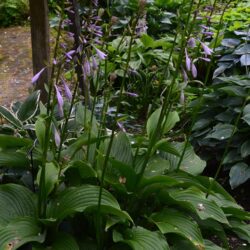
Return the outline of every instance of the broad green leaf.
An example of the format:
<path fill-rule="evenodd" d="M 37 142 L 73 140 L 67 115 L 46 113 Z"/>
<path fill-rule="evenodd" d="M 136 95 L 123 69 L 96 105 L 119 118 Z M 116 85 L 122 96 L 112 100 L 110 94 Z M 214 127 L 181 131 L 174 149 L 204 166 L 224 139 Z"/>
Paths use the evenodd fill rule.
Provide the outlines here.
<path fill-rule="evenodd" d="M 80 136 L 71 144 L 64 150 L 62 152 L 62 156 L 72 158 L 76 155 L 75 154 L 85 146 L 95 143 L 100 140 L 102 139 L 100 138 L 98 138 L 92 134 L 91 135 L 87 132 L 85 132 Z"/>
<path fill-rule="evenodd" d="M 246 141 L 241 145 L 241 154 L 242 158 L 245 158 L 250 155 L 250 140 Z"/>
<path fill-rule="evenodd" d="M 226 38 L 222 40 L 221 45 L 228 47 L 233 48 L 240 44 L 242 42 L 238 39 L 232 38 Z"/>
<path fill-rule="evenodd" d="M 192 146 L 188 143 L 186 147 L 184 156 L 180 165 L 180 169 L 184 171 L 193 175 L 197 175 L 201 173 L 204 169 L 206 165 L 206 162 L 200 159 L 195 153 Z M 175 155 L 167 153 L 164 153 L 163 156 L 165 159 L 169 160 L 170 164 L 171 170 L 175 170 L 178 166 L 180 158 Z M 179 143 L 179 142 L 172 143 L 172 145 L 178 151 L 180 156 L 182 154 L 185 147 L 185 142 Z"/>
<path fill-rule="evenodd" d="M 32 118 L 35 115 L 38 108 L 39 101 L 40 95 L 40 91 L 35 91 L 23 102 L 18 111 L 17 114 L 18 119 L 22 120 L 20 121 L 25 121 Z"/>
<path fill-rule="evenodd" d="M 247 164 L 243 162 L 238 162 L 240 163 L 237 163 L 231 167 L 229 175 L 230 175 L 230 181 L 229 181 L 232 188 L 233 189 L 237 187 L 241 184 L 247 181 L 250 177 L 250 168 Z"/>
<path fill-rule="evenodd" d="M 133 161 L 133 158 L 131 145 L 127 136 L 126 133 L 122 132 L 120 132 L 116 134 L 113 141 L 110 154 L 110 157 L 112 157 L 116 160 L 124 163 L 130 165 L 132 165 Z"/>
<path fill-rule="evenodd" d="M 204 240 L 205 244 L 205 250 L 225 250 L 225 248 L 221 248 L 223 247 L 217 245 L 211 241 L 209 240 Z"/>
<path fill-rule="evenodd" d="M 170 111 L 168 115 L 164 114 L 163 120 L 161 126 L 163 126 L 163 133 L 166 133 L 171 130 L 180 119 L 178 113 L 175 111 L 171 112 Z M 146 128 L 148 136 L 151 137 L 152 137 L 155 132 L 157 128 L 157 125 L 160 117 L 161 109 L 163 108 L 159 108 L 153 112 L 149 118 L 147 122 Z"/>
<path fill-rule="evenodd" d="M 229 222 L 231 227 L 232 227 L 232 231 L 234 231 L 241 239 L 246 240 L 249 244 L 250 242 L 250 224 L 247 224 L 241 221 L 233 219 L 232 218 Z"/>
<path fill-rule="evenodd" d="M 36 219 L 29 217 L 20 217 L 22 218 L 17 218 L 13 220 L 7 225 L 4 227 L 0 229 L 0 249 L 3 250 L 15 250 L 26 243 L 33 242 L 37 242 L 41 243 L 45 240 L 45 236 L 46 235 L 42 234 L 42 229 Z"/>
<path fill-rule="evenodd" d="M 53 243 L 50 249 L 57 250 L 78 250 L 80 249 L 76 241 L 71 235 L 61 232 L 57 234 L 55 240 L 54 238 Z"/>
<path fill-rule="evenodd" d="M 219 89 L 225 92 L 230 96 L 234 96 L 245 97 L 247 94 L 244 88 L 239 86 L 225 86 L 227 87 L 223 87 Z"/>
<path fill-rule="evenodd" d="M 224 124 L 220 123 L 213 127 L 213 129 L 205 138 L 221 140 L 224 140 L 230 138 L 234 130 L 234 126 L 230 124 Z"/>
<path fill-rule="evenodd" d="M 246 114 L 241 118 L 250 126 L 250 113 Z"/>
<path fill-rule="evenodd" d="M 0 205 L 1 203 L 0 210 L 0 229 L 4 226 L 11 220 L 18 217 L 23 217 L 28 216 L 35 217 L 37 214 L 36 205 L 37 207 L 37 200 L 35 194 L 33 194 L 30 190 L 23 186 L 15 184 L 3 184 L 1 185 L 0 186 Z"/>
<path fill-rule="evenodd" d="M 250 66 L 250 54 L 245 54 L 240 57 L 241 66 Z"/>
<path fill-rule="evenodd" d="M 245 44 L 239 48 L 238 49 L 234 51 L 234 54 L 240 55 L 249 54 L 250 52 L 250 44 Z"/>
<path fill-rule="evenodd" d="M 165 209 L 161 211 L 150 216 L 150 219 L 156 224 L 160 231 L 164 234 L 177 234 L 183 237 L 192 242 L 197 249 L 203 249 L 204 247 L 204 243 L 202 235 L 200 231 L 197 223 L 190 217 L 176 210 L 170 209 Z"/>
<path fill-rule="evenodd" d="M 166 174 L 169 170 L 170 168 L 170 164 L 168 160 L 164 159 L 157 155 L 151 157 L 147 164 L 146 168 L 144 172 L 144 177 L 157 176 Z"/>
<path fill-rule="evenodd" d="M 28 169 L 30 165 L 30 163 L 28 159 L 26 154 L 19 152 L 4 151 L 0 151 L 0 167 L 12 168 L 23 169 Z"/>
<path fill-rule="evenodd" d="M 18 118 L 11 112 L 5 107 L 4 106 L 0 106 L 0 116 L 1 116 L 8 121 L 13 125 L 18 128 L 22 128 L 22 124 L 20 120 L 18 120 Z"/>
<path fill-rule="evenodd" d="M 177 189 L 169 190 L 165 190 L 160 193 L 160 197 L 161 201 L 168 200 L 168 196 L 173 200 L 175 205 L 176 204 L 197 214 L 200 218 L 200 219 L 205 220 L 210 218 L 225 224 L 229 224 L 228 223 L 227 219 L 223 211 L 215 202 L 210 200 L 206 198 L 206 194 L 202 192 L 198 189 L 194 187 L 192 188 L 193 187 L 183 190 Z"/>
<path fill-rule="evenodd" d="M 84 185 L 79 187 L 71 187 L 66 189 L 60 193 L 48 204 L 47 215 L 48 218 L 54 218 L 60 220 L 64 219 L 64 218 L 77 212 L 83 212 L 89 208 L 93 208 L 97 207 L 99 198 L 100 186 Z M 120 208 L 119 204 L 113 196 L 107 191 L 103 188 L 102 193 L 101 205 L 104 207 L 110 207 L 111 212 L 117 211 L 117 213 L 122 212 Z M 125 218 L 129 219 L 130 217 L 124 212 L 123 214 Z"/>
<path fill-rule="evenodd" d="M 45 170 L 45 178 L 44 195 L 47 197 L 53 190 L 55 186 L 58 181 L 59 169 L 53 162 L 49 162 L 51 163 L 46 163 Z M 41 169 L 40 169 L 37 175 L 37 183 L 40 185 Z"/>
<path fill-rule="evenodd" d="M 115 231 L 113 233 L 113 238 L 114 242 L 120 242 L 124 243 L 128 245 L 134 250 L 169 250 L 169 247 L 166 240 L 162 234 L 160 232 L 150 231 L 141 227 L 133 227 L 132 229 L 128 229 L 126 230 L 122 233 Z"/>
<path fill-rule="evenodd" d="M 155 153 L 156 150 L 160 150 L 164 152 L 172 154 L 177 156 L 181 156 L 180 155 L 177 149 L 172 145 L 171 141 L 170 143 L 167 139 L 162 139 L 158 141 L 154 146 L 152 150 L 152 153 Z"/>
<path fill-rule="evenodd" d="M 1 134 L 0 135 L 0 148 L 14 148 L 28 146 L 33 143 L 32 142 L 30 139 L 17 137 L 9 135 Z"/>

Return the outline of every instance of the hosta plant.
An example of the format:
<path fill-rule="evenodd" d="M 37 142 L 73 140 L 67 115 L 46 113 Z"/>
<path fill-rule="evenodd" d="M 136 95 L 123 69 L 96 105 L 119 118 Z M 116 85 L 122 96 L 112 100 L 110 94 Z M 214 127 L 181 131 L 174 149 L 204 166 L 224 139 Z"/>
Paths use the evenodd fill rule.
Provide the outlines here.
<path fill-rule="evenodd" d="M 100 138 L 90 132 L 89 124 L 83 121 L 89 111 L 80 103 L 75 103 L 75 112 L 71 113 L 67 138 L 63 141 L 59 159 L 57 143 L 54 137 L 54 125 L 49 128 L 49 150 L 45 160 L 42 153 L 46 142 L 45 117 L 41 109 L 30 103 L 36 103 L 40 93 L 36 92 L 13 111 L 1 107 L 1 114 L 8 122 L 3 127 L 9 129 L 7 134 L 1 134 L 0 139 L 1 150 L 0 159 L 3 175 L 14 169 L 24 173 L 30 172 L 30 185 L 23 179 L 16 179 L 16 183 L 0 184 L 1 211 L 0 216 L 0 249 L 17 249 L 21 246 L 34 249 L 85 249 L 90 247 L 104 249 L 181 249 L 188 246 L 189 249 L 220 249 L 211 240 L 212 235 L 217 235 L 226 250 L 228 247 L 226 234 L 230 232 L 249 242 L 249 226 L 243 222 L 250 217 L 219 184 L 208 177 L 199 176 L 205 167 L 205 163 L 195 154 L 190 144 L 179 167 L 179 162 L 184 144 L 180 142 L 173 142 L 167 137 L 158 140 L 148 155 L 147 153 L 150 142 L 157 128 L 157 122 L 161 109 L 157 109 L 148 119 L 145 136 L 132 135 L 117 131 L 110 145 L 111 135 L 105 132 Z M 163 133 L 167 134 L 179 120 L 177 112 L 171 112 L 163 119 Z M 53 121 L 64 126 L 66 120 L 54 116 Z M 99 123 L 93 118 L 92 127 L 93 131 L 99 128 Z M 24 114 L 31 114 L 21 119 L 21 110 L 25 107 L 29 107 Z M 45 162 L 45 169 L 41 167 Z"/>

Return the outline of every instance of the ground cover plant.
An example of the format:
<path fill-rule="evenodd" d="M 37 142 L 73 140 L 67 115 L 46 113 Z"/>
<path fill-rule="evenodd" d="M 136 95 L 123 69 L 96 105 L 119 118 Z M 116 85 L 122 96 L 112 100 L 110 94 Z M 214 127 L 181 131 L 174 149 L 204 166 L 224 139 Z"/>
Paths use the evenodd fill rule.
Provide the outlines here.
<path fill-rule="evenodd" d="M 204 61 L 210 70 L 215 68 L 210 41 L 216 46 L 218 37 L 204 31 L 204 36 L 198 36 L 198 32 L 209 19 L 203 19 L 197 11 L 206 8 L 206 1 L 166 1 L 133 1 L 114 4 L 109 2 L 98 5 L 98 1 L 91 1 L 87 4 L 79 2 L 79 9 L 67 1 L 57 8 L 57 38 L 51 68 L 51 80 L 47 85 L 48 99 L 47 103 L 40 102 L 40 90 L 35 91 L 22 103 L 15 103 L 9 108 L 0 105 L 0 114 L 4 121 L 0 128 L 0 160 L 1 174 L 0 197 L 0 249 L 73 249 L 192 249 L 229 249 L 228 235 L 236 235 L 246 243 L 250 243 L 249 213 L 236 203 L 233 197 L 212 177 L 201 176 L 206 164 L 195 152 L 190 142 L 191 129 L 197 127 L 194 120 L 189 132 L 185 127 L 188 122 L 185 116 L 188 102 L 196 97 L 199 104 L 194 113 L 197 117 L 203 107 L 194 89 L 194 84 L 208 84 L 211 76 L 208 72 L 203 83 L 199 76 L 198 63 Z M 171 25 L 177 29 L 169 34 L 162 27 L 158 27 L 162 34 L 146 33 L 147 10 L 164 8 L 163 12 L 170 8 Z M 75 22 L 70 14 L 79 15 L 82 27 L 80 34 L 70 28 Z M 143 109 L 143 123 L 137 130 L 128 118 L 139 117 Z M 126 20 L 117 16 L 119 8 L 125 8 Z M 36 84 L 44 69 L 32 78 L 32 83 Z M 217 0 L 214 4 L 205 10 L 212 16 Z M 217 29 L 222 30 L 223 14 Z M 244 85 L 243 90 L 247 89 L 244 80 L 236 80 Z M 222 9 L 228 8 L 226 3 Z"/>

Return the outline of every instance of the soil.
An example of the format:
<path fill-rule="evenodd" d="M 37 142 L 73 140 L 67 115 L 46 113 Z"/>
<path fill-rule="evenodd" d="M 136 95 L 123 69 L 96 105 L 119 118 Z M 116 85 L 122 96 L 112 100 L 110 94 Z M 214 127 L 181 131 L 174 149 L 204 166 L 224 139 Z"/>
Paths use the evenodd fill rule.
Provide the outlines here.
<path fill-rule="evenodd" d="M 28 94 L 28 90 L 31 86 L 32 70 L 32 57 L 31 50 L 30 27 L 12 27 L 10 28 L 0 29 L 0 84 L 1 88 L 0 97 L 0 105 L 5 105 L 9 106 L 12 101 L 24 100 Z"/>

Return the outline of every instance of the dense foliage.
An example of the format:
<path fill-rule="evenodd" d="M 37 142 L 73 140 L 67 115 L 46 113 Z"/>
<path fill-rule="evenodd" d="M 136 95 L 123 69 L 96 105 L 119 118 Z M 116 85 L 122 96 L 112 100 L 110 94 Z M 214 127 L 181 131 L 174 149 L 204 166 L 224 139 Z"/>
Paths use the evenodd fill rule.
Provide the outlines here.
<path fill-rule="evenodd" d="M 228 236 L 233 235 L 239 237 L 246 244 L 250 243 L 250 216 L 218 182 L 212 177 L 202 176 L 208 154 L 217 156 L 220 170 L 222 163 L 231 167 L 230 175 L 232 188 L 243 183 L 248 175 L 249 142 L 245 135 L 249 131 L 248 99 L 249 73 L 247 60 L 242 60 L 242 56 L 248 57 L 248 46 L 247 33 L 240 39 L 223 35 L 224 40 L 219 38 L 228 31 L 222 18 L 229 5 L 219 1 L 218 9 L 215 1 L 191 1 L 129 1 L 99 2 L 92 0 L 86 4 L 79 0 L 79 7 L 66 1 L 59 7 L 54 7 L 57 15 L 52 22 L 57 34 L 54 57 L 49 66 L 51 70 L 51 80 L 46 86 L 48 97 L 47 103 L 40 102 L 40 90 L 35 91 L 23 102 L 14 103 L 9 109 L 0 105 L 0 114 L 3 120 L 0 130 L 0 168 L 1 174 L 0 197 L 0 249 L 32 248 L 37 250 L 120 249 L 149 250 L 204 249 L 208 250 L 229 249 Z M 44 68 L 31 79 L 34 85 L 44 72 Z M 219 12 L 221 17 L 218 23 L 211 22 L 211 17 Z M 221 51 L 220 42 L 226 55 L 215 57 L 215 51 Z M 201 154 L 202 158 L 197 155 L 190 141 Z M 242 180 L 241 171 L 243 167 L 246 174 Z M 227 68 L 218 70 L 225 63 Z M 241 65 L 245 70 L 243 75 Z"/>

